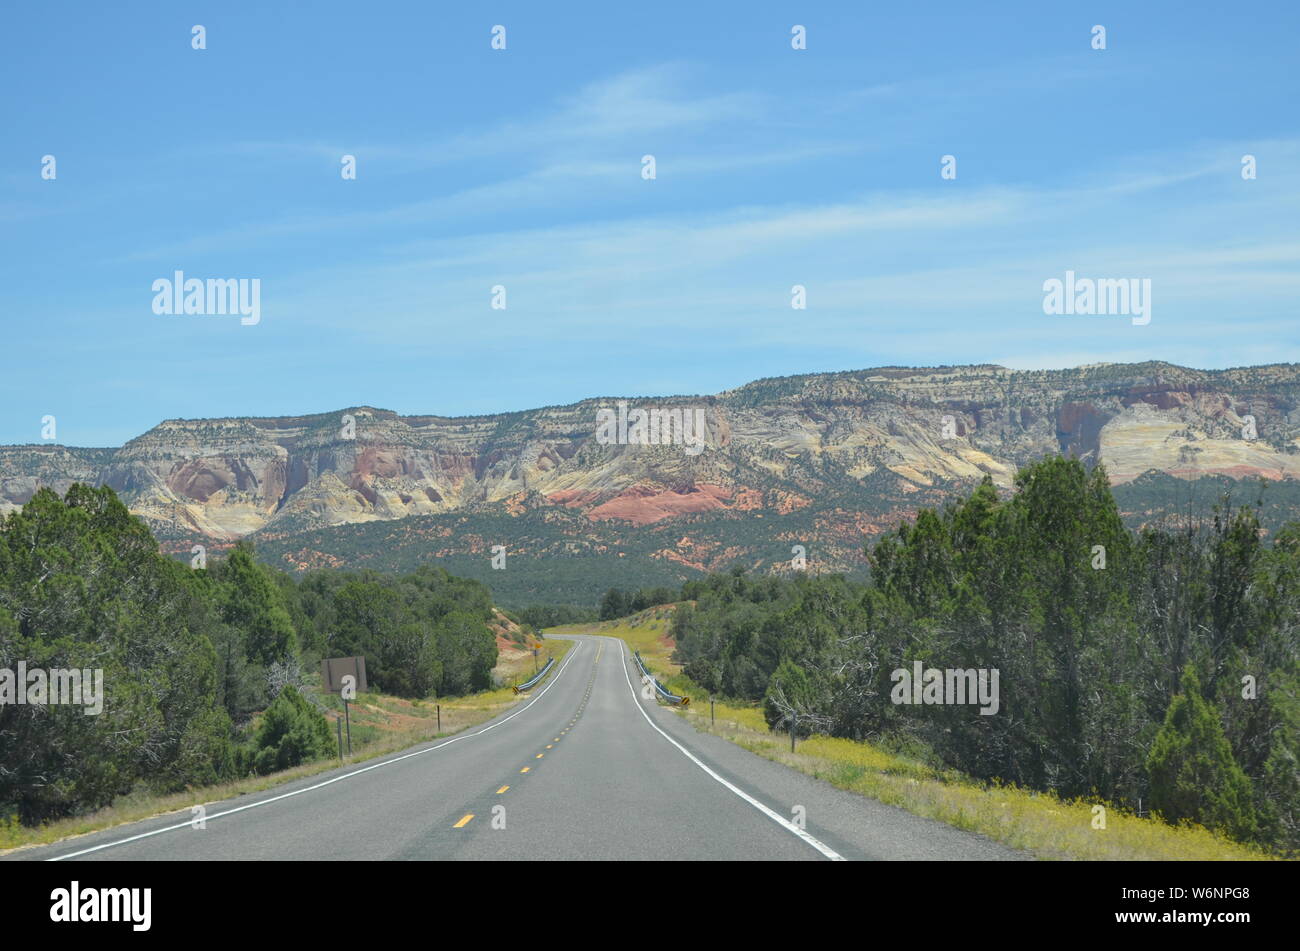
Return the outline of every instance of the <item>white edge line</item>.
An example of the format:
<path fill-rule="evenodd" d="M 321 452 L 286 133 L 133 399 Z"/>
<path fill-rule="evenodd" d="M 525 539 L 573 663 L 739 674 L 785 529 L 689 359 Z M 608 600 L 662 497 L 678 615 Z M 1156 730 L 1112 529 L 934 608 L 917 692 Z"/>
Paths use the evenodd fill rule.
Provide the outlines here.
<path fill-rule="evenodd" d="M 777 823 L 816 849 L 831 861 L 846 861 L 846 859 L 818 839 L 745 792 L 718 774 L 655 724 L 641 704 L 630 679 L 624 646 L 619 655 L 624 659 L 623 671 L 636 707 L 649 724 L 654 729 L 712 778 Z M 623 642 L 619 640 L 621 647 Z"/>
<path fill-rule="evenodd" d="M 577 653 L 576 649 L 571 651 L 555 675 L 536 696 L 532 697 L 527 704 L 504 718 L 474 733 L 457 735 L 433 746 L 400 755 L 300 789 L 204 817 L 205 821 L 210 821 L 306 793 L 412 757 L 435 751 L 456 742 L 483 734 L 505 723 L 526 711 L 554 685 Z M 73 858 L 176 830 L 193 826 L 193 819 L 184 822 L 47 859 L 52 862 Z"/>

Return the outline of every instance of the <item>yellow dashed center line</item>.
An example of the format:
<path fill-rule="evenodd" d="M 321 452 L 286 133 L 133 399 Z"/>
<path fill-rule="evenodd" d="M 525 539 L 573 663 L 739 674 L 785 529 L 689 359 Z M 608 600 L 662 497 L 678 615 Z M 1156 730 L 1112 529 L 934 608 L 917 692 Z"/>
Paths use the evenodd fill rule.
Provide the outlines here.
<path fill-rule="evenodd" d="M 496 790 L 498 795 L 502 794 L 510 788 L 509 785 L 503 785 L 500 789 Z"/>
<path fill-rule="evenodd" d="M 467 814 L 456 823 L 455 822 L 454 828 L 462 828 L 474 818 L 474 814 Z"/>
<path fill-rule="evenodd" d="M 530 768 L 531 767 L 525 767 L 521 769 L 520 773 L 525 773 L 529 772 Z"/>
<path fill-rule="evenodd" d="M 540 753 L 536 755 L 537 760 L 538 759 L 543 758 L 544 754 L 545 753 Z"/>

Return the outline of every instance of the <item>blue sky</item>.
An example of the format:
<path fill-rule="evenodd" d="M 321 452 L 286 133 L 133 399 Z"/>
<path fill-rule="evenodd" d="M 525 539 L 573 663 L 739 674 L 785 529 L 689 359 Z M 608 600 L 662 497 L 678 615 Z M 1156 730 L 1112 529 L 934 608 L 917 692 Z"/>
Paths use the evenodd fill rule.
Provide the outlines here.
<path fill-rule="evenodd" d="M 760 377 L 875 366 L 993 362 L 1020 368 L 1158 359 L 1205 368 L 1300 360 L 1299 4 L 1037 3 L 990 4 L 625 4 L 235 3 L 9 4 L 0 15 L 0 306 L 6 347 L 0 377 L 0 443 L 39 442 L 42 415 L 56 415 L 60 443 L 115 446 L 166 418 L 300 414 L 369 403 L 403 413 L 456 415 L 530 408 L 592 397 L 713 393 Z M 1042 283 L 1070 269 L 1083 276 L 1152 280 L 1152 319 L 1044 316 Z M 180 269 L 189 277 L 260 279 L 262 320 L 153 314 L 151 283 Z M 807 287 L 807 310 L 790 309 L 791 285 Z M 957 157 L 957 179 L 940 179 L 941 155 Z M 792 25 L 807 27 L 807 50 L 790 49 Z M 342 155 L 356 155 L 357 180 L 340 178 Z M 1090 48 L 1093 24 L 1107 27 L 1107 50 Z M 192 25 L 207 27 L 207 50 L 191 49 Z M 1244 153 L 1256 155 L 1258 179 L 1241 179 Z M 488 306 L 495 284 L 507 287 L 507 310 Z M 506 26 L 507 49 L 490 49 L 493 25 Z M 641 178 L 642 155 L 655 155 L 657 179 Z M 45 154 L 57 158 L 57 179 L 40 178 Z"/>

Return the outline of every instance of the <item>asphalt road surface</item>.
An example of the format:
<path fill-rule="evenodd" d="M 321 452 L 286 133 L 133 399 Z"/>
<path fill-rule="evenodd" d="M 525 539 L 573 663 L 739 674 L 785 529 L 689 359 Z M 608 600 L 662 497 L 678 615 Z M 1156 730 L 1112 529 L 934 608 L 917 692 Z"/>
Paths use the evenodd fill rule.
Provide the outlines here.
<path fill-rule="evenodd" d="M 710 860 L 1006 860 L 1027 856 L 975 835 L 851 794 L 696 730 L 676 714 L 642 697 L 638 673 L 624 644 L 615 638 L 578 636 L 568 655 L 524 703 L 482 725 L 414 749 L 207 806 L 205 828 L 195 828 L 188 813 L 173 814 L 14 853 L 8 859 L 109 860 L 465 860 L 469 859 Z"/>

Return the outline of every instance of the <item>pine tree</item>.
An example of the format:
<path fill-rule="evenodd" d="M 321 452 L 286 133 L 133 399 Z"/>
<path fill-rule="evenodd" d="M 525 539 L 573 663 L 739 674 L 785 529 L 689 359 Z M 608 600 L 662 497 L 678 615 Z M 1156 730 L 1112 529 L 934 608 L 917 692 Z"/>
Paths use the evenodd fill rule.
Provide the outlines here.
<path fill-rule="evenodd" d="M 1241 839 L 1251 837 L 1256 825 L 1250 781 L 1232 757 L 1231 749 L 1216 711 L 1204 700 L 1195 668 L 1189 662 L 1183 673 L 1180 693 L 1173 698 L 1147 759 L 1153 809 L 1169 822 L 1192 821 Z"/>
<path fill-rule="evenodd" d="M 620 589 L 612 588 L 607 591 L 602 600 L 600 610 L 600 620 L 613 620 L 626 616 L 630 611 L 630 602 L 627 594 Z"/>
<path fill-rule="evenodd" d="M 816 702 L 814 689 L 806 672 L 797 664 L 787 659 L 782 661 L 770 679 L 764 698 L 764 715 L 770 730 L 789 730 L 791 717 L 798 716 L 804 719 L 799 728 L 799 736 L 809 735 Z"/>
<path fill-rule="evenodd" d="M 248 659 L 261 664 L 268 664 L 284 659 L 297 651 L 297 640 L 292 621 L 281 592 L 266 570 L 255 560 L 251 547 L 241 543 L 233 549 L 222 565 L 221 578 L 228 588 L 221 619 L 246 633 L 246 647 Z"/>
<path fill-rule="evenodd" d="M 311 760 L 325 757 L 333 753 L 334 745 L 328 721 L 317 709 L 292 686 L 286 686 L 266 710 L 254 740 L 255 755 L 254 768 L 260 774 L 283 770 Z"/>

